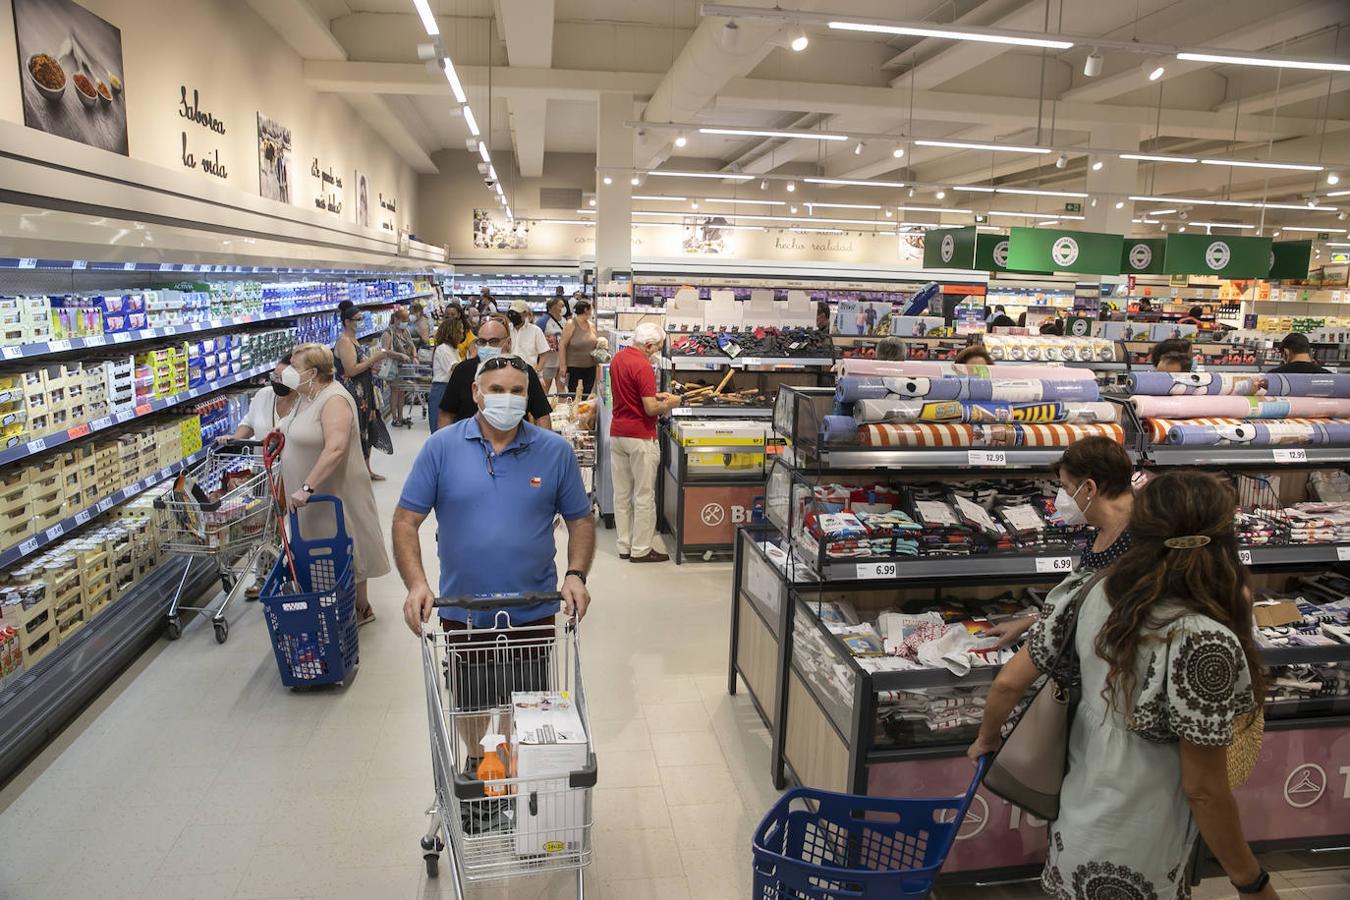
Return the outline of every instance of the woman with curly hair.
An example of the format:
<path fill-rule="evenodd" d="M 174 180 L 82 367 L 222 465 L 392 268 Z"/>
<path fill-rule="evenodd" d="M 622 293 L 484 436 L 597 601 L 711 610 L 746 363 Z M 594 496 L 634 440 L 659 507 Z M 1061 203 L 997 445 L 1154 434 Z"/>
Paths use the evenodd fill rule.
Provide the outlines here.
<path fill-rule="evenodd" d="M 1228 747 L 1264 701 L 1262 668 L 1253 639 L 1253 612 L 1247 572 L 1239 560 L 1233 517 L 1237 498 L 1228 483 L 1199 471 L 1157 475 L 1135 498 L 1129 525 L 1131 545 L 1079 600 L 1092 575 L 1075 574 L 1053 593 L 1025 645 L 1001 671 L 988 696 L 979 736 L 968 752 L 972 759 L 1000 748 L 1000 726 L 1039 675 L 1052 673 L 1060 684 L 1078 683 L 1082 689 L 1068 740 L 1068 768 L 1060 791 L 1060 817 L 1051 823 L 1043 889 L 1063 900 L 1158 900 L 1190 897 L 1188 865 L 1197 836 L 1201 834 L 1240 895 L 1270 899 L 1278 896 L 1244 838 L 1228 772 Z M 1072 650 L 1056 664 L 1062 645 Z"/>

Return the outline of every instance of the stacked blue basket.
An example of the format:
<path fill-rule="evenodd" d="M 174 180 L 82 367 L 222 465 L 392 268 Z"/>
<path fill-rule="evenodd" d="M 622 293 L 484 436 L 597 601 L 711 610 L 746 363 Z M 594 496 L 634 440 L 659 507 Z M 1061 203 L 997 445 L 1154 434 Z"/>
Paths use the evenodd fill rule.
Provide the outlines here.
<path fill-rule="evenodd" d="M 333 538 L 302 538 L 296 512 L 290 513 L 290 543 L 297 581 L 293 581 L 284 552 L 277 561 L 259 593 L 283 684 L 292 688 L 350 682 L 358 661 L 358 639 L 355 609 L 355 588 L 352 540 L 345 527 L 341 501 L 332 495 L 313 495 L 307 505 L 331 503 L 336 526 Z"/>

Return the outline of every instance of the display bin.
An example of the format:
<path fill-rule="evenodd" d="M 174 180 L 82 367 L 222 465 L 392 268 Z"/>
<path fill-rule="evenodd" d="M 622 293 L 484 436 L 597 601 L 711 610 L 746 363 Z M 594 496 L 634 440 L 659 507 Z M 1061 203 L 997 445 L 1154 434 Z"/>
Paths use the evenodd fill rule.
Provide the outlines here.
<path fill-rule="evenodd" d="M 55 619 L 55 637 L 58 645 L 71 638 L 82 628 L 87 624 L 91 617 L 86 607 L 81 601 L 70 605 L 64 610 L 57 612 Z"/>

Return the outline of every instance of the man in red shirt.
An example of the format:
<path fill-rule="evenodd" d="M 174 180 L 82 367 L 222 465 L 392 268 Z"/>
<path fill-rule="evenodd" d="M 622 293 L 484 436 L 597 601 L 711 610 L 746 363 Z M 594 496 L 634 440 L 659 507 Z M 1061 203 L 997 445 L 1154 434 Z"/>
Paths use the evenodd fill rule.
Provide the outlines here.
<path fill-rule="evenodd" d="M 660 454 L 656 430 L 657 417 L 680 405 L 680 398 L 672 394 L 657 391 L 652 358 L 664 346 L 665 334 L 656 323 L 643 322 L 635 329 L 632 344 L 616 353 L 610 364 L 609 375 L 613 405 L 613 414 L 610 429 L 617 542 L 620 558 L 639 563 L 668 561 L 669 556 L 653 547 L 656 520 L 655 484 Z"/>

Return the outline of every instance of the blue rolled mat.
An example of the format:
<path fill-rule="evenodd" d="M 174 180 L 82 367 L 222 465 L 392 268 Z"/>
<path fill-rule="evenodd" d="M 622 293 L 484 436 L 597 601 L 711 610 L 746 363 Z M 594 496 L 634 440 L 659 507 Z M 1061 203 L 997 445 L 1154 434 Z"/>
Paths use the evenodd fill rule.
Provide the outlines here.
<path fill-rule="evenodd" d="M 858 425 L 853 416 L 833 415 L 823 416 L 822 425 L 823 436 L 828 442 L 857 441 Z"/>
<path fill-rule="evenodd" d="M 886 377 L 842 375 L 837 382 L 836 396 L 839 401 L 849 403 L 865 399 L 881 399 L 893 396 L 934 401 L 969 400 L 978 401 L 1034 402 L 1058 400 L 1071 401 L 1097 401 L 1100 396 L 1096 380 L 982 379 L 959 377 Z"/>
<path fill-rule="evenodd" d="M 1202 424 L 1173 425 L 1167 432 L 1167 443 L 1171 445 L 1221 445 L 1258 447 L 1319 444 L 1328 443 L 1329 436 L 1324 425 L 1305 424 L 1278 420 L 1246 421 L 1224 425 Z"/>
<path fill-rule="evenodd" d="M 1189 395 L 1219 395 L 1297 397 L 1350 398 L 1350 375 L 1287 373 L 1267 373 L 1263 374 L 1194 372 L 1190 373 L 1140 372 L 1128 374 L 1127 381 L 1131 394 L 1150 396 Z"/>
<path fill-rule="evenodd" d="M 1263 376 L 1268 382 L 1267 394 L 1278 396 L 1334 398 L 1350 398 L 1350 375 L 1291 373 L 1269 373 Z"/>

